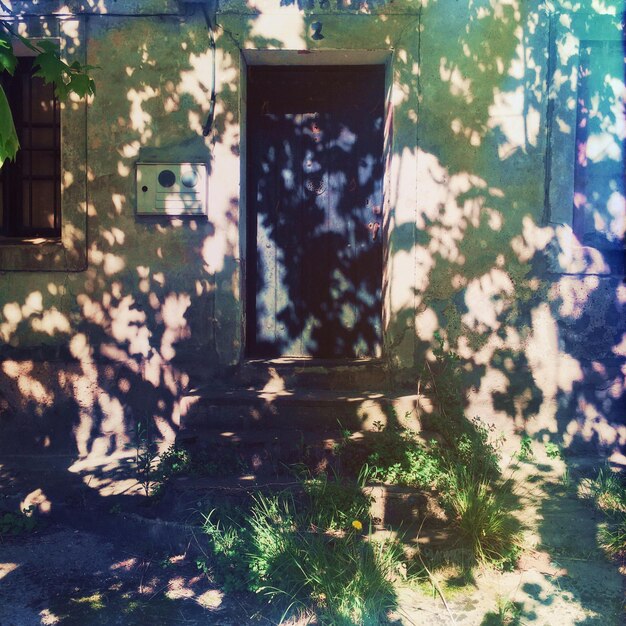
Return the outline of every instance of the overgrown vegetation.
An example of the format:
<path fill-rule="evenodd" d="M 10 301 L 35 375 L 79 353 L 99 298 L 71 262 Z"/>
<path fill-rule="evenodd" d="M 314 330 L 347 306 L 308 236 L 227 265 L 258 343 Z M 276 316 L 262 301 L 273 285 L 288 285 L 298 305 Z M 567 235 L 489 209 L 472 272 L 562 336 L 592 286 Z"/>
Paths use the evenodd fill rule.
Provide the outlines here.
<path fill-rule="evenodd" d="M 502 441 L 491 426 L 476 418 L 466 419 L 462 394 L 460 358 L 444 348 L 443 340 L 437 335 L 433 363 L 427 364 L 421 379 L 434 403 L 434 411 L 420 417 L 423 432 L 418 433 L 392 419 L 390 427 L 378 422 L 375 431 L 356 443 L 347 431 L 335 451 L 343 473 L 314 473 L 304 465 L 291 468 L 299 475 L 298 487 L 278 493 L 257 493 L 248 504 L 237 506 L 220 505 L 204 516 L 202 528 L 208 550 L 196 563 L 199 569 L 219 583 L 226 592 L 252 591 L 267 598 L 284 614 L 298 612 L 315 615 L 321 624 L 346 625 L 384 624 L 395 604 L 394 581 L 402 572 L 433 577 L 426 562 L 437 564 L 437 556 L 420 552 L 412 564 L 406 562 L 401 544 L 391 539 L 375 541 L 370 510 L 372 501 L 365 488 L 371 481 L 410 487 L 429 494 L 444 511 L 455 542 L 449 547 L 460 556 L 457 563 L 463 572 L 478 562 L 509 568 L 519 554 L 519 525 L 512 513 L 515 503 L 510 482 L 501 477 L 500 448 Z M 138 479 L 148 497 L 159 496 L 171 478 L 178 475 L 218 472 L 220 464 L 213 455 L 173 446 L 160 454 L 146 429 L 138 428 L 136 464 Z M 532 454 L 530 437 L 524 437 L 518 459 L 528 459 Z M 559 447 L 545 449 L 554 458 L 560 454 Z"/>
<path fill-rule="evenodd" d="M 613 471 L 608 464 L 599 470 L 595 478 L 589 482 L 589 492 L 597 508 L 604 512 L 606 516 L 606 521 L 599 530 L 599 544 L 612 556 L 626 558 L 626 481 L 623 475 Z"/>
<path fill-rule="evenodd" d="M 389 428 L 377 423 L 377 430 L 358 442 L 345 433 L 336 451 L 345 475 L 314 475 L 304 470 L 298 488 L 275 494 L 257 493 L 247 509 L 215 510 L 205 516 L 203 528 L 209 547 L 206 557 L 198 560 L 199 569 L 215 578 L 228 591 L 250 590 L 263 595 L 286 611 L 314 613 L 321 624 L 384 624 L 389 610 L 395 606 L 393 581 L 406 566 L 401 544 L 389 539 L 381 542 L 372 539 L 371 500 L 364 492 L 365 483 L 373 481 L 412 487 L 436 498 L 447 514 L 448 524 L 457 538 L 456 550 L 468 564 L 489 563 L 503 567 L 513 565 L 519 552 L 519 525 L 512 513 L 515 503 L 510 481 L 504 480 L 499 467 L 501 439 L 495 436 L 494 429 L 477 418 L 467 420 L 461 393 L 460 359 L 444 348 L 442 337 L 436 336 L 435 362 L 427 366 L 423 376 L 435 401 L 435 410 L 422 418 L 422 427 L 431 435 L 427 438 L 396 423 Z M 419 553 L 417 570 L 429 572 L 427 555 Z"/>
<path fill-rule="evenodd" d="M 425 444 L 419 440 L 417 433 L 400 427 L 385 428 L 379 425 L 377 434 L 364 444 L 359 443 L 355 451 L 347 440 L 340 448 L 340 454 L 344 455 L 346 467 L 354 473 L 364 467 L 368 467 L 371 479 L 389 484 L 409 486 L 426 490 L 444 488 L 446 481 L 446 468 L 436 440 Z"/>
<path fill-rule="evenodd" d="M 463 403 L 460 360 L 456 354 L 445 349 L 441 335 L 435 334 L 434 363 L 425 366 L 421 382 L 429 391 L 434 403 L 434 412 L 421 416 L 422 427 L 429 437 L 402 427 L 394 419 L 391 426 L 376 425 L 378 431 L 362 442 L 344 441 L 339 448 L 345 467 L 353 471 L 364 463 L 369 468 L 372 478 L 387 484 L 410 486 L 434 493 L 448 515 L 450 524 L 455 528 L 459 543 L 477 561 L 510 566 L 519 554 L 519 524 L 511 513 L 515 506 L 515 499 L 512 493 L 512 481 L 502 479 L 500 465 L 501 437 L 496 436 L 495 429 L 478 418 L 467 419 Z M 528 458 L 531 453 L 529 436 L 522 439 L 521 454 Z"/>
<path fill-rule="evenodd" d="M 359 624 L 385 624 L 387 612 L 396 605 L 392 580 L 398 571 L 403 554 L 400 544 L 391 540 L 375 541 L 362 531 L 369 526 L 369 501 L 356 483 L 323 476 L 303 481 L 300 489 L 269 495 L 259 493 L 254 497 L 249 512 L 235 517 L 218 516 L 216 511 L 206 516 L 203 528 L 209 540 L 210 558 L 199 562 L 199 567 L 207 573 L 211 572 L 227 590 L 248 590 L 262 594 L 285 611 L 315 612 L 322 624 L 344 625 Z"/>
<path fill-rule="evenodd" d="M 38 521 L 34 514 L 35 506 L 30 506 L 19 512 L 0 512 L 0 538 L 4 536 L 15 536 L 33 532 L 37 527 Z"/>
<path fill-rule="evenodd" d="M 491 482 L 500 478 L 500 449 L 503 438 L 495 436 L 495 427 L 484 422 L 478 417 L 466 418 L 462 389 L 462 371 L 458 354 L 446 349 L 442 337 L 435 332 L 435 345 L 432 350 L 436 360 L 433 365 L 426 363 L 422 376 L 425 386 L 430 389 L 430 394 L 434 402 L 434 410 L 431 414 L 421 415 L 422 427 L 426 430 L 436 431 L 441 442 L 437 450 L 444 458 L 448 470 L 458 467 L 464 467 L 474 476 L 483 478 Z"/>

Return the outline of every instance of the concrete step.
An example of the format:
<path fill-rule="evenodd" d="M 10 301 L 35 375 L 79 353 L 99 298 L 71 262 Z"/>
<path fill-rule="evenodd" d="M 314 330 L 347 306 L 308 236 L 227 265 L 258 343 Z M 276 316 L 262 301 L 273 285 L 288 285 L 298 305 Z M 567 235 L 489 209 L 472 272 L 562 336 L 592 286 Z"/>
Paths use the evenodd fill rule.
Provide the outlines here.
<path fill-rule="evenodd" d="M 165 499 L 157 504 L 155 514 L 164 519 L 179 519 L 185 516 L 190 522 L 189 511 L 200 510 L 206 513 L 219 506 L 223 511 L 233 507 L 247 508 L 255 494 L 290 492 L 302 494 L 302 484 L 292 473 L 275 476 L 253 474 L 223 477 L 189 477 L 175 478 L 168 484 Z M 367 484 L 362 491 L 371 498 L 370 514 L 374 528 L 401 531 L 403 539 L 407 544 L 422 543 L 441 543 L 446 537 L 444 530 L 449 521 L 438 503 L 436 494 L 411 488 L 378 484 Z"/>
<path fill-rule="evenodd" d="M 327 471 L 336 465 L 335 447 L 342 437 L 341 430 L 325 431 L 280 430 L 272 429 L 244 429 L 237 431 L 197 427 L 181 431 L 177 439 L 177 443 L 190 451 L 196 459 L 201 459 L 211 472 L 221 477 L 242 475 L 267 476 L 278 476 L 293 473 L 292 467 L 304 465 L 314 471 Z"/>
<path fill-rule="evenodd" d="M 291 432 L 296 430 L 307 431 L 319 431 L 339 429 L 354 431 L 375 429 L 381 425 L 416 422 L 417 395 L 413 394 L 387 393 L 380 391 L 345 391 L 301 388 L 296 390 L 281 388 L 246 389 L 238 387 L 221 387 L 223 388 L 200 389 L 186 397 L 182 406 L 181 429 L 186 430 L 201 428 L 240 431 L 259 429 L 279 429 Z"/>
<path fill-rule="evenodd" d="M 388 372 L 383 361 L 378 359 L 350 359 L 332 360 L 308 358 L 285 358 L 262 360 L 248 360 L 242 364 L 235 375 L 235 379 L 239 385 L 248 388 L 263 389 L 269 386 L 273 389 L 279 387 L 290 390 L 303 388 L 329 390 L 356 389 L 366 389 L 385 390 L 389 389 L 389 379 Z"/>
<path fill-rule="evenodd" d="M 395 423 L 417 427 L 417 396 L 411 391 L 391 391 L 384 363 L 379 360 L 347 360 L 333 361 L 305 358 L 282 358 L 280 359 L 246 361 L 233 372 L 228 372 L 221 381 L 198 386 L 187 395 L 182 403 L 180 441 L 214 451 L 227 462 L 227 452 L 237 458 L 239 465 L 252 473 L 271 474 L 290 464 L 303 463 L 312 468 L 323 468 L 334 463 L 332 448 L 347 431 L 351 433 L 375 430 Z"/>

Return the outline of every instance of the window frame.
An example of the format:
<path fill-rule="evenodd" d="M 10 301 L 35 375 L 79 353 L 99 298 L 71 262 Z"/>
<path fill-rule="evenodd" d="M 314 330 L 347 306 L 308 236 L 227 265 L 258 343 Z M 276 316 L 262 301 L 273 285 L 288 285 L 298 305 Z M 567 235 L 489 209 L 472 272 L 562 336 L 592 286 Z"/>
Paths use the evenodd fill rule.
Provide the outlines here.
<path fill-rule="evenodd" d="M 88 175 L 87 128 L 88 100 L 71 97 L 60 104 L 60 231 L 56 235 L 32 236 L 0 236 L 0 272 L 80 272 L 87 270 L 87 236 L 88 196 L 87 191 Z M 13 20 L 12 27 L 35 43 L 44 40 L 54 42 L 58 47 L 62 59 L 71 63 L 74 59 L 87 64 L 87 50 L 85 18 L 81 16 L 74 19 L 49 21 L 44 25 L 40 19 L 33 17 Z M 17 40 L 12 47 L 16 56 L 34 57 L 35 53 Z M 72 49 L 72 59 L 67 59 L 64 53 L 68 49 Z"/>
<path fill-rule="evenodd" d="M 546 166 L 548 195 L 547 225 L 555 227 L 557 234 L 557 244 L 550 257 L 550 268 L 553 273 L 584 275 L 624 275 L 624 261 L 615 263 L 617 257 L 615 248 L 596 247 L 580 241 L 576 233 L 575 202 L 576 176 L 576 130 L 578 122 L 579 75 L 581 60 L 581 49 L 590 42 L 604 43 L 621 42 L 623 34 L 620 25 L 623 15 L 616 16 L 584 12 L 577 13 L 563 12 L 553 12 L 550 16 L 551 21 L 550 36 L 549 98 L 547 115 L 548 129 L 548 149 Z"/>

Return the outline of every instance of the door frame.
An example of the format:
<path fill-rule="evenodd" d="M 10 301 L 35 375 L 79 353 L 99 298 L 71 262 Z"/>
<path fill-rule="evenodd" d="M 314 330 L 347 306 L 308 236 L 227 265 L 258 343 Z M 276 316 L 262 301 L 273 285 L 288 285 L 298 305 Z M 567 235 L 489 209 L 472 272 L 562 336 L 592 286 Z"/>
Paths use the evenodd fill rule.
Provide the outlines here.
<path fill-rule="evenodd" d="M 248 131 L 247 86 L 248 66 L 312 66 L 381 65 L 385 67 L 384 89 L 383 174 L 382 270 L 381 299 L 381 325 L 382 359 L 386 359 L 388 343 L 386 333 L 389 323 L 389 294 L 390 284 L 388 270 L 390 211 L 390 193 L 392 142 L 393 131 L 392 124 L 393 105 L 392 100 L 393 77 L 392 70 L 392 50 L 321 50 L 311 51 L 285 50 L 243 49 L 240 53 L 240 118 L 241 122 L 240 153 L 240 248 L 239 253 L 242 260 L 241 287 L 242 308 L 241 335 L 243 340 L 240 354 L 243 359 L 247 358 L 249 341 L 247 329 L 248 297 L 247 291 L 248 277 L 248 260 L 247 256 L 248 244 L 248 184 L 247 147 Z"/>

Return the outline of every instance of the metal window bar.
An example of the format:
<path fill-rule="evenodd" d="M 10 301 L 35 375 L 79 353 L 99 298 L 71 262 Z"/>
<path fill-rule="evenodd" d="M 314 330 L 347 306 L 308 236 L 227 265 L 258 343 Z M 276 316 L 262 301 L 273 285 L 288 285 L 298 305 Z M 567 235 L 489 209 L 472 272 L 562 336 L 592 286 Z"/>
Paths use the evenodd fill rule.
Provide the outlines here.
<path fill-rule="evenodd" d="M 32 97 L 32 81 L 29 76 L 26 75 L 22 77 L 22 81 L 26 82 L 27 88 L 27 100 L 26 107 L 22 110 L 26 112 L 25 122 L 28 126 L 29 142 L 29 165 L 28 204 L 29 202 L 28 211 L 29 219 L 28 224 L 24 226 L 28 229 L 32 228 L 33 223 L 32 190 L 32 175 L 34 171 L 33 154 L 33 150 L 34 145 L 33 138 L 33 128 L 31 123 L 33 98 Z"/>

